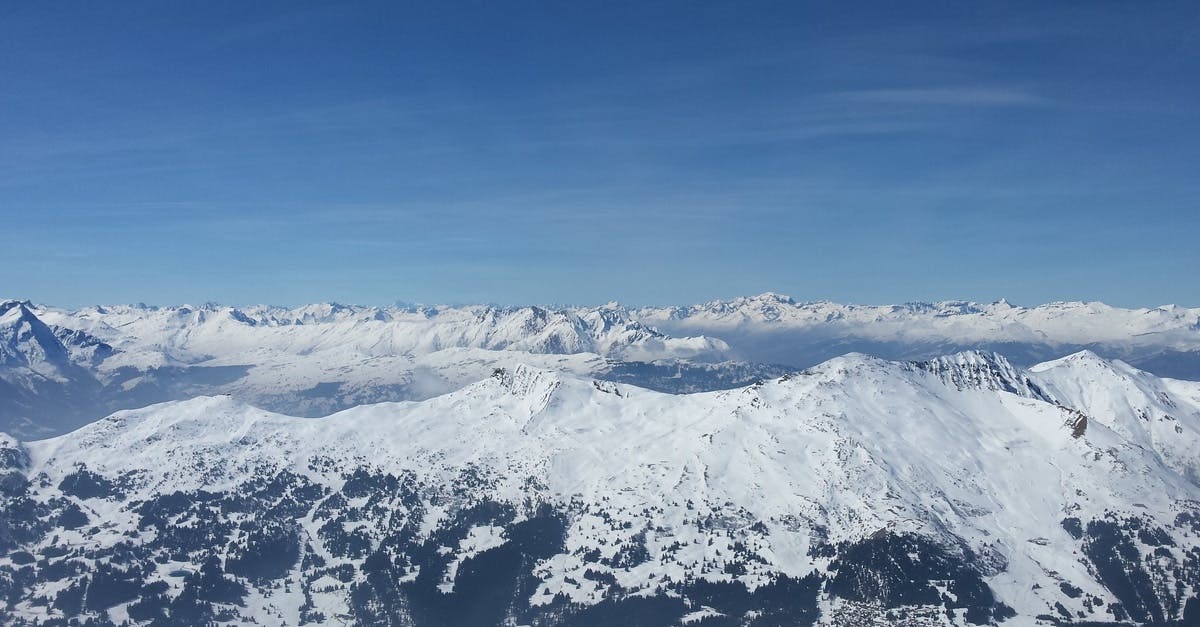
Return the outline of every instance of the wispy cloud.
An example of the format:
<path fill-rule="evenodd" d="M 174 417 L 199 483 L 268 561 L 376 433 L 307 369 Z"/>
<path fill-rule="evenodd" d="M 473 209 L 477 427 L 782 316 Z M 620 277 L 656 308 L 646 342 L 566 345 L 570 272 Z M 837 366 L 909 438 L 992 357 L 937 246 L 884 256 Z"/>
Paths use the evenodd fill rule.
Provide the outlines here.
<path fill-rule="evenodd" d="M 837 92 L 827 95 L 832 99 L 850 102 L 902 105 L 931 106 L 1019 107 L 1038 106 L 1052 104 L 1052 100 L 1030 91 L 1016 88 L 969 86 L 950 86 L 952 87 L 874 89 Z"/>

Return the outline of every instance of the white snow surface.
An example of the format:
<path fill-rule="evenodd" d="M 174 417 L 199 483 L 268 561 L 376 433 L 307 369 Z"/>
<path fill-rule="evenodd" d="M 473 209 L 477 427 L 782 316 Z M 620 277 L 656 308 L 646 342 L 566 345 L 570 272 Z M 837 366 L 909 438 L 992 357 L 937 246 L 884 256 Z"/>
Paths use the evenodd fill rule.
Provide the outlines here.
<path fill-rule="evenodd" d="M 1000 599 L 1030 617 L 1064 601 L 1073 612 L 1084 607 L 1058 593 L 1057 581 L 1068 580 L 1110 603 L 1115 599 L 1090 576 L 1059 521 L 1066 517 L 1097 518 L 1107 511 L 1129 512 L 1169 524 L 1182 502 L 1200 501 L 1195 462 L 1200 424 L 1200 383 L 1159 379 L 1120 363 L 1081 353 L 1022 372 L 1054 401 L 994 389 L 905 364 L 853 354 L 828 361 L 802 373 L 731 391 L 670 395 L 518 365 L 457 391 L 424 401 L 363 406 L 314 420 L 266 412 L 225 397 L 204 397 L 118 413 L 61 437 L 27 443 L 33 473 L 44 472 L 54 485 L 81 463 L 99 473 L 128 476 L 141 496 L 181 490 L 234 488 L 257 471 L 287 469 L 336 488 L 342 478 L 310 460 L 338 460 L 332 467 L 368 466 L 391 472 L 408 471 L 432 481 L 451 481 L 463 466 L 474 464 L 497 473 L 490 497 L 518 502 L 537 489 L 545 499 L 585 504 L 585 512 L 570 523 L 566 553 L 547 559 L 536 569 L 544 581 L 532 603 L 559 591 L 580 602 L 595 602 L 594 590 L 563 584 L 565 577 L 580 581 L 585 564 L 570 550 L 586 545 L 612 553 L 634 533 L 643 532 L 652 560 L 613 574 L 625 588 L 650 590 L 663 578 L 731 579 L 722 568 L 737 537 L 766 559 L 737 577 L 753 588 L 774 571 L 800 577 L 828 562 L 807 552 L 818 528 L 833 542 L 862 539 L 880 530 L 918 532 L 954 548 L 961 539 L 991 570 L 985 575 Z M 493 529 L 479 529 L 456 551 L 482 550 L 504 540 Z M 1077 411 L 1089 417 L 1084 434 L 1074 437 Z M 612 525 L 586 513 L 592 507 L 612 515 Z M 697 524 L 711 514 L 718 521 L 713 529 Z M 971 355 L 949 361 L 979 364 L 980 356 Z M 766 526 L 765 535 L 747 531 L 757 522 Z"/>

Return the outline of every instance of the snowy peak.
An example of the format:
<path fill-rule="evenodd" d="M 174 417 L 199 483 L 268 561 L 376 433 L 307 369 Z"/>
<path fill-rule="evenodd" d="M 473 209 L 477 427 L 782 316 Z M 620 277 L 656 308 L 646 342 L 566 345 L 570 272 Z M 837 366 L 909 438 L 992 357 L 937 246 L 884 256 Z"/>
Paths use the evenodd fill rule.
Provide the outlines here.
<path fill-rule="evenodd" d="M 100 386 L 91 368 L 111 355 L 111 348 L 81 332 L 75 332 L 46 324 L 27 301 L 6 301 L 0 304 L 0 429 L 24 436 L 58 433 L 104 414 L 96 410 L 95 398 Z"/>
<path fill-rule="evenodd" d="M 538 411 L 546 407 L 550 402 L 556 390 L 564 383 L 561 376 L 552 372 L 533 368 L 523 364 L 518 364 L 511 368 L 498 368 L 494 370 L 491 378 L 506 392 L 516 398 L 527 402 Z"/>
<path fill-rule="evenodd" d="M 43 365 L 47 368 L 67 368 L 71 362 L 83 366 L 95 366 L 116 352 L 110 345 L 84 331 L 47 324 L 36 313 L 36 307 L 27 301 L 0 301 L 0 367 L 26 366 L 38 370 L 37 365 Z"/>
<path fill-rule="evenodd" d="M 798 306 L 795 300 L 788 296 L 772 292 L 766 292 L 755 296 L 736 298 L 728 301 L 716 300 L 693 306 L 669 308 L 661 311 L 671 317 L 682 320 L 699 315 L 704 315 L 720 318 L 731 318 L 746 322 L 778 322 L 786 316 L 786 312 Z M 653 308 L 648 308 L 638 312 L 638 315 L 652 319 L 657 317 Z"/>
<path fill-rule="evenodd" d="M 72 361 L 82 366 L 89 367 L 97 367 L 117 352 L 111 345 L 83 331 L 55 326 L 50 328 L 66 349 Z"/>
<path fill-rule="evenodd" d="M 24 309 L 27 313 L 33 306 L 29 300 L 6 299 L 0 299 L 0 318 L 6 315 L 11 311 L 15 309 Z"/>
<path fill-rule="evenodd" d="M 72 365 L 69 352 L 50 327 L 33 313 L 31 304 L 26 301 L 5 301 L 0 304 L 0 367 L 11 369 L 24 368 L 37 375 L 58 381 L 66 381 L 72 374 Z"/>
<path fill-rule="evenodd" d="M 981 351 L 966 351 L 930 360 L 913 362 L 915 367 L 935 375 L 947 384 L 959 389 L 977 389 L 1009 392 L 1020 396 L 1042 400 L 1050 400 L 1046 395 L 1030 377 L 1013 366 L 1008 360 L 998 353 Z"/>
<path fill-rule="evenodd" d="M 1090 351 L 1082 351 L 1063 358 L 1030 367 L 1030 375 L 1047 395 L 1059 403 L 1083 412 L 1095 423 L 1101 424 L 1137 445 L 1160 452 L 1165 464 L 1200 486 L 1200 459 L 1195 452 L 1200 449 L 1200 383 L 1159 378 L 1119 361 L 1106 360 Z"/>
<path fill-rule="evenodd" d="M 1080 390 L 1087 389 L 1120 389 L 1123 394 L 1146 395 L 1145 388 L 1156 387 L 1158 378 L 1137 369 L 1119 360 L 1108 360 L 1089 350 L 1083 350 L 1062 358 L 1033 365 L 1029 369 L 1030 375 L 1046 383 L 1051 394 L 1061 387 L 1066 397 L 1077 397 L 1077 394 L 1069 393 L 1068 389 Z"/>
<path fill-rule="evenodd" d="M 271 315 L 267 320 L 278 323 L 282 322 L 300 325 L 305 324 L 317 324 L 335 322 L 351 317 L 358 313 L 354 308 L 337 303 L 319 303 L 304 306 L 288 311 L 286 316 Z M 278 313 L 271 310 L 271 314 Z"/>
<path fill-rule="evenodd" d="M 1090 350 L 1084 349 L 1057 359 L 1033 365 L 1029 369 L 1034 372 L 1040 372 L 1061 367 L 1079 370 L 1106 371 L 1113 371 L 1113 363 Z"/>

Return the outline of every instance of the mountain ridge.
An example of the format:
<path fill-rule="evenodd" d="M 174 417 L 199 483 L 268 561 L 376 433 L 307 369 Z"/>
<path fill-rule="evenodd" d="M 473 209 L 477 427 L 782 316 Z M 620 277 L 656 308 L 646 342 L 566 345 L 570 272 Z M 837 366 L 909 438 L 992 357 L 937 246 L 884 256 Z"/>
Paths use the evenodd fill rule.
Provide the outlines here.
<path fill-rule="evenodd" d="M 184 544 L 163 523 L 221 537 L 213 577 L 245 587 L 240 603 L 205 602 L 198 611 L 299 621 L 303 612 L 344 615 L 358 622 L 436 624 L 459 611 L 439 605 L 479 589 L 479 561 L 518 551 L 518 570 L 501 578 L 521 602 L 497 608 L 499 615 L 534 624 L 596 624 L 579 617 L 653 601 L 668 625 L 701 611 L 735 622 L 772 614 L 776 586 L 796 586 L 791 622 L 858 625 L 909 614 L 909 624 L 1000 624 L 1014 611 L 1019 625 L 1037 618 L 1150 622 L 1181 620 L 1199 583 L 1190 570 L 1200 555 L 1200 487 L 1175 448 L 1135 415 L 1127 431 L 1088 390 L 1092 366 L 1110 363 L 1086 354 L 1022 372 L 999 357 L 973 353 L 940 359 L 936 368 L 864 355 L 846 355 L 802 371 L 730 390 L 673 395 L 517 364 L 454 392 L 423 401 L 357 407 L 315 419 L 280 416 L 219 395 L 124 411 L 57 438 L 24 443 L 26 491 L 49 509 L 38 520 L 88 519 L 101 530 L 82 535 L 55 523 L 19 549 L 36 556 L 55 547 L 54 532 L 77 548 L 45 565 L 104 559 L 126 571 L 164 551 L 175 553 L 165 563 L 199 573 L 213 554 L 212 543 Z M 271 579 L 248 578 L 239 568 L 247 539 L 204 511 L 237 512 L 247 498 L 265 513 L 286 503 L 299 525 L 283 535 L 297 560 Z M 1114 396 L 1172 404 L 1175 424 L 1191 439 L 1200 431 L 1200 383 L 1164 381 L 1123 365 L 1112 365 Z M 980 374 L 980 365 L 1051 390 L 1056 402 L 1010 392 Z M 140 586 L 165 581 L 164 607 L 175 607 L 192 584 L 158 570 L 137 576 Z M 45 587 L 34 582 L 14 609 L 22 617 L 55 615 L 32 603 Z M 385 576 L 398 616 L 384 617 L 360 595 L 380 594 Z M 522 540 L 526 527 L 561 524 L 562 539 Z M 106 609 L 115 620 L 149 610 L 128 599 Z M 699 592 L 705 585 L 747 596 L 749 605 Z M 142 558 L 119 557 L 131 532 Z M 361 574 L 346 580 L 328 579 L 333 566 Z M 72 574 L 87 608 L 91 584 Z M 327 564 L 304 566 L 300 556 L 312 553 Z M 305 596 L 283 593 L 288 576 Z M 393 556 L 385 564 L 372 556 L 378 550 Z"/>
<path fill-rule="evenodd" d="M 808 367 L 853 351 L 895 360 L 922 361 L 966 350 L 997 353 L 1021 367 L 1087 349 L 1166 377 L 1200 380 L 1200 309 L 1165 307 L 1127 310 L 1096 303 L 1055 303 L 1026 309 L 1009 304 L 956 301 L 917 305 L 869 306 L 798 302 L 782 294 L 768 294 L 675 308 L 629 308 L 613 302 L 597 307 L 398 306 L 374 308 L 326 302 L 290 308 L 262 306 L 234 307 L 212 304 L 165 307 L 108 305 L 69 310 L 24 303 L 19 309 L 48 330 L 47 343 L 68 351 L 55 362 L 33 353 L 0 367 L 0 427 L 31 436 L 59 433 L 114 410 L 203 394 L 230 394 L 279 412 L 315 417 L 364 403 L 425 399 L 486 377 L 493 369 L 521 361 L 540 367 L 673 392 L 726 389 Z M 36 375 L 39 368 L 52 373 L 65 368 L 71 372 L 48 383 Z"/>

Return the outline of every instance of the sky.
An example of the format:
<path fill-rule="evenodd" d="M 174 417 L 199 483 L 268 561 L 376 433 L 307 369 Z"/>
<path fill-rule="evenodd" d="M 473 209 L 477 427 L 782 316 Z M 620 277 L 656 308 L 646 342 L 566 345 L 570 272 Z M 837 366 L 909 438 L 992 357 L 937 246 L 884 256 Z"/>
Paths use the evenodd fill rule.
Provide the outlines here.
<path fill-rule="evenodd" d="M 0 2 L 0 295 L 67 307 L 101 303 L 350 303 L 669 304 L 776 291 L 799 299 L 870 303 L 966 299 L 1031 305 L 1055 300 L 1101 300 L 1118 306 L 1200 305 L 1200 2 L 805 3 L 801 2 L 131 2 Z"/>

